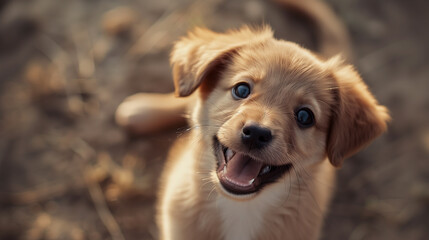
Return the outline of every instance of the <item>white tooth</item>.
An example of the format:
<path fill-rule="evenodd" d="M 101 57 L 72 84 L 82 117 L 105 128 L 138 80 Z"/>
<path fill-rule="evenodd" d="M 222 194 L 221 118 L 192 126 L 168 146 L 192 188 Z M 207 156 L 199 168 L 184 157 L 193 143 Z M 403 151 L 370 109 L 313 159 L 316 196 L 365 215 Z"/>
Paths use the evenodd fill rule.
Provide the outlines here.
<path fill-rule="evenodd" d="M 227 171 L 226 165 L 225 165 L 223 171 L 225 175 Z"/>
<path fill-rule="evenodd" d="M 235 154 L 235 152 L 228 148 L 225 153 L 226 162 L 227 161 L 229 161 Z"/>
<path fill-rule="evenodd" d="M 252 184 L 253 183 L 255 179 L 253 179 L 249 181 L 249 184 Z"/>

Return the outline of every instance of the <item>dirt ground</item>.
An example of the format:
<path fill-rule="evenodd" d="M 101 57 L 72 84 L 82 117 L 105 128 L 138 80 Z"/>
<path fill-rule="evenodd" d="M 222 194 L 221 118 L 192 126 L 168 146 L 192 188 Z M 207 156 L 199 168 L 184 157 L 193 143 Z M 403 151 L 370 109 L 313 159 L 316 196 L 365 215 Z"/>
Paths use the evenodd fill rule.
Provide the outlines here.
<path fill-rule="evenodd" d="M 180 133 L 180 129 L 143 137 L 129 136 L 115 125 L 113 115 L 116 107 L 128 95 L 138 92 L 168 92 L 173 89 L 168 58 L 172 43 L 193 26 L 204 26 L 220 31 L 246 24 L 270 23 L 277 37 L 299 42 L 310 48 L 316 46 L 311 28 L 302 19 L 265 1 L 213 0 L 200 1 L 88 0 L 61 1 L 53 0 L 2 0 L 0 4 L 0 239 L 157 239 L 157 230 L 154 221 L 154 204 L 158 179 L 168 147 Z M 389 108 L 393 117 L 388 132 L 363 151 L 348 160 L 338 172 L 337 190 L 323 230 L 323 240 L 395 239 L 424 240 L 429 239 L 429 97 L 429 2 L 422 0 L 398 0 L 384 1 L 362 0 L 329 0 L 328 2 L 348 27 L 353 41 L 356 66 L 380 102 Z"/>

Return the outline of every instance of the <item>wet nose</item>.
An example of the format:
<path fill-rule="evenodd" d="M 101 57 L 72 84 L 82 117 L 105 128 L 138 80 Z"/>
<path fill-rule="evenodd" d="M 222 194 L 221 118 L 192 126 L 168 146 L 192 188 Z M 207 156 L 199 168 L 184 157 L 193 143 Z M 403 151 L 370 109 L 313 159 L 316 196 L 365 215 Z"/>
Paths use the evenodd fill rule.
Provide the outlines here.
<path fill-rule="evenodd" d="M 245 126 L 242 129 L 242 134 L 241 136 L 243 144 L 250 148 L 251 149 L 260 149 L 264 147 L 270 143 L 272 139 L 272 134 L 270 129 L 262 127 L 258 125 L 254 124 Z"/>

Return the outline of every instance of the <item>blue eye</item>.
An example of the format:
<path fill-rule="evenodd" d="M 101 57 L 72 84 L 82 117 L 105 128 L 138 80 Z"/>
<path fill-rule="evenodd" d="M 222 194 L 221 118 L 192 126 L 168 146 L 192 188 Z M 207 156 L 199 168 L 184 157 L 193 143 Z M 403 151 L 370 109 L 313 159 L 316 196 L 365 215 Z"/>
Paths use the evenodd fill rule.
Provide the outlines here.
<path fill-rule="evenodd" d="M 302 128 L 308 128 L 314 125 L 315 121 L 313 112 L 309 109 L 305 107 L 298 109 L 295 113 L 296 120 L 299 127 L 300 126 Z"/>
<path fill-rule="evenodd" d="M 250 85 L 246 83 L 242 82 L 243 83 L 239 83 L 233 87 L 232 92 L 233 97 L 236 99 L 242 99 L 247 98 L 250 94 L 251 90 L 250 89 Z"/>

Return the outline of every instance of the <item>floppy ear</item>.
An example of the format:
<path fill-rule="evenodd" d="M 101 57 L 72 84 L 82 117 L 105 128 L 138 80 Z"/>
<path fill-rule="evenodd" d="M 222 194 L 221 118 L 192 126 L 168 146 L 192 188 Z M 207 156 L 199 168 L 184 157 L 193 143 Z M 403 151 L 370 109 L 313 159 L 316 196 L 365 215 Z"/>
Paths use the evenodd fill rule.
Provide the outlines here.
<path fill-rule="evenodd" d="M 332 113 L 331 124 L 328 136 L 327 145 L 327 154 L 330 161 L 333 165 L 337 167 L 341 166 L 345 158 L 349 157 L 354 154 L 372 141 L 387 129 L 387 123 L 390 119 L 387 109 L 383 106 L 379 105 L 377 101 L 369 91 L 366 85 L 358 74 L 351 65 L 346 66 L 336 67 L 333 74 L 338 86 L 335 90 L 336 100 L 336 106 L 333 106 Z"/>
<path fill-rule="evenodd" d="M 267 27 L 257 30 L 244 27 L 237 31 L 231 31 L 224 34 L 215 33 L 209 30 L 198 28 L 193 31 L 176 43 L 173 49 L 170 60 L 173 70 L 173 77 L 175 88 L 175 92 L 176 96 L 183 97 L 190 95 L 211 73 L 216 73 L 225 65 L 229 58 L 237 52 L 238 48 L 246 44 L 262 41 L 272 37 L 272 31 Z"/>

